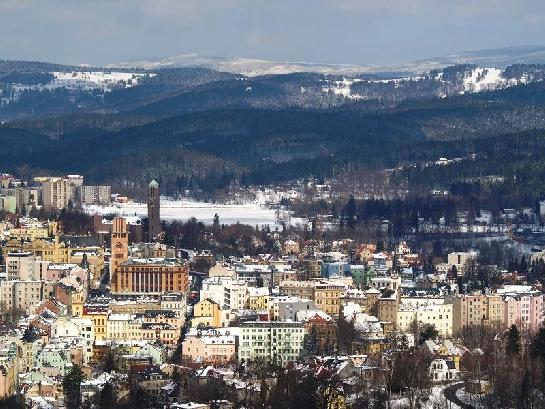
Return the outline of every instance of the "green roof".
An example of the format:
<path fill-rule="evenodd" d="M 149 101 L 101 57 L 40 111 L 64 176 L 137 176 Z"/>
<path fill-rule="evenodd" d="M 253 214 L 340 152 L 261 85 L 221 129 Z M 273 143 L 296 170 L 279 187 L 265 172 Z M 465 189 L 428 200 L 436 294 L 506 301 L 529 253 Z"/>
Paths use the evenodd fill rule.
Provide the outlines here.
<path fill-rule="evenodd" d="M 158 188 L 159 186 L 158 182 L 154 179 L 149 183 L 149 187 L 153 187 Z"/>

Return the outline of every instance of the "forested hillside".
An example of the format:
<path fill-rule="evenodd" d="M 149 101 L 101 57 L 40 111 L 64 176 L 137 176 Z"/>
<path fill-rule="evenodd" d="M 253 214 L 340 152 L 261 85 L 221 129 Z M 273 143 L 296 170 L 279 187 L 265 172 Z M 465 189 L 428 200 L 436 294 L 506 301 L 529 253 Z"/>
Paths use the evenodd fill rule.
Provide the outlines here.
<path fill-rule="evenodd" d="M 543 66 L 511 66 L 500 73 L 466 65 L 429 73 L 418 78 L 389 80 L 370 77 L 349 80 L 320 74 L 297 74 L 250 77 L 198 68 L 172 69 L 155 72 L 76 72 L 74 67 L 3 62 L 0 66 L 0 85 L 14 88 L 17 81 L 26 81 L 28 86 L 15 98 L 0 105 L 0 116 L 6 120 L 0 128 L 0 160 L 3 170 L 29 177 L 41 172 L 54 173 L 79 172 L 93 182 L 113 184 L 115 191 L 141 190 L 150 178 L 157 178 L 167 194 L 190 189 L 201 189 L 212 194 L 234 182 L 244 185 L 275 183 L 308 176 L 329 176 L 347 169 L 397 169 L 393 176 L 408 181 L 412 194 L 426 194 L 432 189 L 451 189 L 461 184 L 480 184 L 483 177 L 500 176 L 507 196 L 540 195 L 544 190 L 545 83 Z M 438 158 L 468 158 L 471 154 L 479 160 L 462 160 L 445 167 L 427 166 Z M 48 71 L 54 72 L 53 85 L 42 85 L 50 79 Z M 51 70 L 68 71 L 68 77 Z M 523 190 L 518 186 L 521 179 L 525 181 Z"/>

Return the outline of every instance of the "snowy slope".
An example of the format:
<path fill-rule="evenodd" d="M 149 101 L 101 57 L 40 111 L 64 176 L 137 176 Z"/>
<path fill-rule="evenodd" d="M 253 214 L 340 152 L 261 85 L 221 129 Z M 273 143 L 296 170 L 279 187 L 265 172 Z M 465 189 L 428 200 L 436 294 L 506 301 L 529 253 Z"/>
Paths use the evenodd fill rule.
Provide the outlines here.
<path fill-rule="evenodd" d="M 425 59 L 407 63 L 386 65 L 382 64 L 345 65 L 341 64 L 321 64 L 302 62 L 280 62 L 236 57 L 232 58 L 223 57 L 203 56 L 196 54 L 185 54 L 161 59 L 121 62 L 109 65 L 108 68 L 128 68 L 149 69 L 195 67 L 207 68 L 225 72 L 254 76 L 273 74 L 285 74 L 297 72 L 310 72 L 326 74 L 340 74 L 349 76 L 365 73 L 383 73 L 404 72 L 408 74 L 419 74 L 454 65 L 473 64 L 484 67 L 493 67 L 502 68 L 514 64 L 545 64 L 545 47 L 531 46 L 462 52 L 435 58 Z"/>
<path fill-rule="evenodd" d="M 542 76 L 534 77 L 526 72 L 514 78 L 507 75 L 504 69 L 492 67 L 460 66 L 448 67 L 449 75 L 445 75 L 445 71 L 432 71 L 427 74 L 380 80 L 373 80 L 357 78 L 344 78 L 340 80 L 324 80 L 325 84 L 322 88 L 323 92 L 340 96 L 350 99 L 372 99 L 385 92 L 392 92 L 392 89 L 409 88 L 418 88 L 418 82 L 423 86 L 419 87 L 427 90 L 429 96 L 445 97 L 451 95 L 489 91 L 500 89 L 542 80 Z M 358 84 L 355 91 L 354 84 Z"/>
<path fill-rule="evenodd" d="M 150 60 L 126 62 L 122 62 L 110 65 L 109 68 L 133 68 L 153 70 L 163 68 L 175 68 L 198 67 L 212 69 L 218 71 L 245 75 L 251 77 L 275 74 L 287 74 L 299 72 L 310 72 L 326 74 L 341 73 L 347 74 L 356 73 L 370 72 L 376 69 L 376 66 L 341 65 L 315 64 L 309 63 L 287 62 L 277 62 L 264 60 L 243 58 L 237 57 L 233 58 L 200 56 L 196 54 L 185 54 L 156 60 Z"/>
<path fill-rule="evenodd" d="M 115 72 L 93 71 L 83 72 L 85 71 L 75 71 L 71 72 L 52 72 L 54 79 L 48 86 L 52 88 L 59 87 L 73 87 L 84 86 L 88 88 L 97 88 L 108 89 L 117 86 L 122 85 L 125 87 L 131 87 L 137 85 L 140 79 L 145 76 L 154 76 L 157 74 L 148 74 L 124 72 Z"/>

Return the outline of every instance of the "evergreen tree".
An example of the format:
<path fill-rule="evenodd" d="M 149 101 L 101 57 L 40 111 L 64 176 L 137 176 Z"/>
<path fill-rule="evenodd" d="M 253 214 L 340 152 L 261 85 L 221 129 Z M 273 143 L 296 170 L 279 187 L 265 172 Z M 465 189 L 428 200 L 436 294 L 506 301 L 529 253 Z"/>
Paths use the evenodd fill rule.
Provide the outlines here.
<path fill-rule="evenodd" d="M 102 389 L 99 394 L 98 401 L 98 407 L 101 409 L 112 409 L 116 408 L 116 400 L 117 402 L 116 392 L 114 386 L 109 382 L 107 382 Z"/>
<path fill-rule="evenodd" d="M 353 229 L 355 227 L 357 214 L 357 207 L 356 202 L 353 196 L 351 196 L 346 206 L 345 211 L 347 222 L 348 227 Z"/>
<path fill-rule="evenodd" d="M 141 387 L 137 386 L 135 387 L 131 387 L 129 397 L 129 407 L 132 409 L 145 409 L 149 408 L 148 401 L 149 401 L 149 397 Z"/>
<path fill-rule="evenodd" d="M 23 341 L 27 343 L 31 343 L 37 340 L 38 338 L 33 326 L 31 324 L 30 326 L 26 328 L 23 334 L 22 339 Z"/>
<path fill-rule="evenodd" d="M 434 325 L 428 325 L 430 324 L 423 326 L 419 334 L 419 344 L 422 344 L 426 341 L 431 339 L 435 339 L 437 338 L 439 334 L 437 330 Z"/>
<path fill-rule="evenodd" d="M 513 324 L 508 330 L 506 344 L 505 348 L 507 354 L 511 356 L 520 354 L 521 348 L 521 341 L 520 332 L 516 325 Z"/>
<path fill-rule="evenodd" d="M 268 397 L 269 389 L 268 391 L 268 386 L 264 379 L 261 380 L 260 389 L 260 402 L 261 406 L 266 407 L 267 405 Z"/>
<path fill-rule="evenodd" d="M 65 376 L 62 383 L 65 400 L 65 404 L 67 409 L 78 409 L 81 404 L 81 400 L 80 385 L 84 378 L 84 375 L 79 365 L 74 365 L 70 372 Z"/>
<path fill-rule="evenodd" d="M 109 373 L 117 370 L 117 366 L 116 359 L 117 358 L 116 353 L 112 350 L 110 350 L 106 355 L 103 366 L 103 371 Z"/>
<path fill-rule="evenodd" d="M 303 346 L 302 353 L 303 356 L 314 356 L 319 354 L 319 345 L 318 334 L 316 326 L 312 325 L 309 333 L 304 336 Z"/>
<path fill-rule="evenodd" d="M 541 326 L 535 335 L 530 345 L 530 352 L 532 356 L 536 358 L 540 358 L 545 361 L 545 327 Z"/>

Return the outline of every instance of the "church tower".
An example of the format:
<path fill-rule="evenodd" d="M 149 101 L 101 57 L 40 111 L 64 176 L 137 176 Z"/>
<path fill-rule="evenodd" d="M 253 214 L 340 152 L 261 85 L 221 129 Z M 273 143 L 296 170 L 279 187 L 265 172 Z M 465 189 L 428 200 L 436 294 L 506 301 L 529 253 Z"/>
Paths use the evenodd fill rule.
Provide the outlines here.
<path fill-rule="evenodd" d="M 116 217 L 113 221 L 111 240 L 110 275 L 110 280 L 112 292 L 115 292 L 119 285 L 116 270 L 119 265 L 128 260 L 128 236 L 126 219 L 121 217 Z"/>
<path fill-rule="evenodd" d="M 160 212 L 160 194 L 159 185 L 156 180 L 152 180 L 149 185 L 148 190 L 148 201 L 147 205 L 148 213 L 148 241 L 152 241 L 161 233 Z"/>

